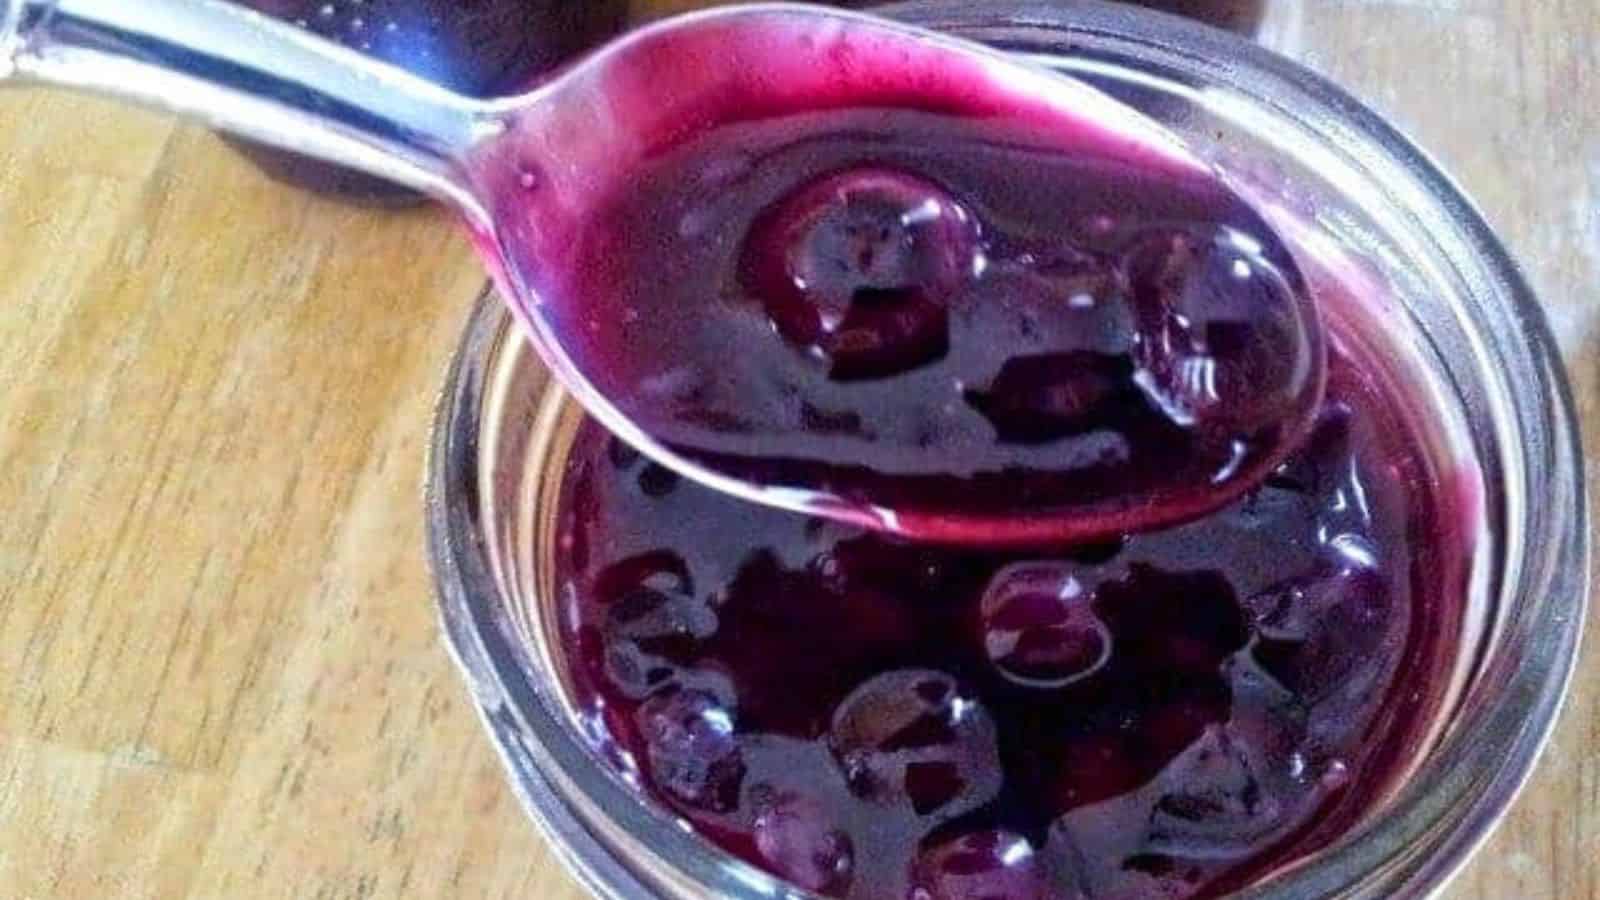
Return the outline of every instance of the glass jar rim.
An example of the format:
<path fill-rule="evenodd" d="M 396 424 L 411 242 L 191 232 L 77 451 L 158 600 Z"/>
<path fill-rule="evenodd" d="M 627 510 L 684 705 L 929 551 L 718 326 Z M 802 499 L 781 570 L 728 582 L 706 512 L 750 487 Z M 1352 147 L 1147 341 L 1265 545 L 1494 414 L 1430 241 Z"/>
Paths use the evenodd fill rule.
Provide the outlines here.
<path fill-rule="evenodd" d="M 1237 895 L 1241 897 L 1423 896 L 1443 885 L 1487 837 L 1528 776 L 1556 720 L 1576 664 L 1588 588 L 1588 516 L 1575 404 L 1552 334 L 1534 294 L 1488 224 L 1447 175 L 1394 127 L 1329 81 L 1244 39 L 1166 15 L 1085 0 L 965 4 L 916 0 L 884 8 L 891 13 L 992 35 L 1002 47 L 1030 29 L 1160 56 L 1227 61 L 1230 72 L 1248 72 L 1259 92 L 1292 109 L 1312 106 L 1325 112 L 1339 140 L 1357 148 L 1383 181 L 1403 182 L 1428 207 L 1418 212 L 1449 227 L 1465 257 L 1454 262 L 1472 268 L 1522 331 L 1525 369 L 1542 402 L 1520 413 L 1537 416 L 1549 437 L 1527 462 L 1528 514 L 1538 520 L 1520 532 L 1528 546 L 1513 585 L 1520 595 L 1540 594 L 1527 650 L 1532 661 L 1506 674 L 1500 697 L 1483 711 L 1472 740 L 1455 740 L 1455 757 L 1404 791 L 1394 810 L 1301 865 Z M 497 594 L 476 516 L 477 418 L 487 367 L 505 337 L 510 314 L 487 295 L 473 313 L 440 399 L 429 459 L 426 503 L 429 548 L 447 637 L 523 802 L 569 867 L 597 896 L 633 899 L 659 894 L 624 857 L 630 845 L 665 853 L 691 883 L 732 896 L 775 896 L 779 883 L 688 832 L 666 826 L 600 770 L 600 764 L 559 717 L 559 703 L 527 680 L 510 650 L 502 613 L 483 601 Z M 590 798 L 611 821 L 604 835 L 571 804 L 574 796 Z"/>

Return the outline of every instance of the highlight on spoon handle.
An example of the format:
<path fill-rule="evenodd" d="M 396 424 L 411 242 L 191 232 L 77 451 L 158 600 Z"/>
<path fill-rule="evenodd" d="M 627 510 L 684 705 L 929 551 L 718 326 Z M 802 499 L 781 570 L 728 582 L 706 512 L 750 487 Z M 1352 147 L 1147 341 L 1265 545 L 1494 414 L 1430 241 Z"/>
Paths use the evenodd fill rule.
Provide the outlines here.
<path fill-rule="evenodd" d="M 215 0 L 0 0 L 0 77 L 96 91 L 189 116 L 238 135 L 376 175 L 452 201 L 472 218 L 478 205 L 464 187 L 457 160 L 494 121 L 480 114 L 481 105 L 422 79 L 245 8 Z"/>

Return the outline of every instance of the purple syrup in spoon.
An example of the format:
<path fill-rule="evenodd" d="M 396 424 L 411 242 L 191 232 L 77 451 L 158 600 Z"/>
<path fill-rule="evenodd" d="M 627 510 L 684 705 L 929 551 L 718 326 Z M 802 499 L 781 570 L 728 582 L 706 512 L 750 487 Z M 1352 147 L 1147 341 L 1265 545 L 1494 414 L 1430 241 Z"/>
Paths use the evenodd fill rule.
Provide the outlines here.
<path fill-rule="evenodd" d="M 603 388 L 633 420 L 698 462 L 763 483 L 823 487 L 843 498 L 893 509 L 906 533 L 942 539 L 983 540 L 1112 533 L 1193 518 L 1255 483 L 1299 437 L 1322 386 L 1321 336 L 1293 263 L 1267 227 L 1242 203 L 1207 180 L 1165 180 L 1113 162 L 1019 149 L 979 124 L 902 111 L 834 114 L 822 122 L 765 124 L 665 159 L 638 177 L 632 192 L 580 235 L 575 268 L 587 277 L 585 315 L 608 323 L 583 343 Z M 952 509 L 986 523 L 981 534 L 946 516 Z M 1039 522 L 1060 510 L 1083 519 L 1069 526 Z"/>
<path fill-rule="evenodd" d="M 747 487 L 746 499 L 815 511 L 924 540 L 1010 546 L 1093 539 L 1182 522 L 1222 507 L 1260 481 L 1306 433 L 1323 391 L 1326 353 L 1317 311 L 1293 259 L 1270 227 L 1216 174 L 1147 120 L 1081 85 L 845 15 L 752 14 L 702 20 L 681 33 L 645 33 L 596 58 L 548 104 L 533 104 L 478 160 L 507 284 L 566 377 L 633 444 L 714 485 Z"/>
<path fill-rule="evenodd" d="M 645 794 L 726 850 L 788 881 L 828 896 L 869 900 L 1179 900 L 1224 895 L 1329 844 L 1366 815 L 1408 766 L 1440 695 L 1461 621 L 1469 547 L 1465 486 L 1434 453 L 1420 408 L 1385 373 L 1382 333 L 1345 342 L 1335 331 L 1328 392 L 1308 440 L 1260 486 L 1223 510 L 1176 528 L 1025 554 L 914 544 L 835 523 L 750 505 L 675 476 L 587 422 L 577 435 L 560 494 L 556 571 L 570 689 L 605 758 L 629 773 Z"/>

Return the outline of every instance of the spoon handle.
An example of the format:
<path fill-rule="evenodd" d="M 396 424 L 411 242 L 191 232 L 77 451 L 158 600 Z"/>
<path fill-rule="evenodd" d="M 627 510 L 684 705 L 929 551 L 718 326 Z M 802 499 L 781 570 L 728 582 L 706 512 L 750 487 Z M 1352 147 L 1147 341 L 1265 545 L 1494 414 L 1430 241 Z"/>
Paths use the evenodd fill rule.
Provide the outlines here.
<path fill-rule="evenodd" d="M 496 126 L 481 104 L 258 13 L 218 0 L 0 0 L 0 77 L 91 90 L 200 119 L 213 127 L 395 181 L 452 202 L 474 219 L 478 204 L 467 188 L 457 160 L 475 141 Z"/>

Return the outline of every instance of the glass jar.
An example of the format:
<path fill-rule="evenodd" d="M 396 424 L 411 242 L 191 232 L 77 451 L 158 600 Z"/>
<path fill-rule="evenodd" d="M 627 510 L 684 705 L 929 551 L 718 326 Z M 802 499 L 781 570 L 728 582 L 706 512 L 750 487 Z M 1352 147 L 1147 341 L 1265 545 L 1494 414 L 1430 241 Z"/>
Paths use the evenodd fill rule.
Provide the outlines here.
<path fill-rule="evenodd" d="M 1212 150 L 1245 191 L 1323 265 L 1354 266 L 1377 286 L 1386 325 L 1409 333 L 1416 371 L 1437 407 L 1449 451 L 1474 460 L 1482 473 L 1482 528 L 1472 594 L 1451 684 L 1411 769 L 1349 835 L 1243 892 L 1246 897 L 1402 898 L 1428 895 L 1457 871 L 1504 813 L 1529 772 L 1557 716 L 1576 657 L 1587 594 L 1587 512 L 1575 415 L 1568 385 L 1540 308 L 1503 247 L 1455 186 L 1393 128 L 1334 86 L 1294 64 L 1227 33 L 1096 1 L 963 3 L 931 0 L 888 7 L 889 14 L 996 45 L 1089 81 Z M 567 450 L 583 414 L 549 378 L 497 299 L 488 294 L 473 317 L 442 396 L 431 450 L 427 502 L 430 546 L 446 633 L 523 804 L 577 877 L 598 896 L 608 898 L 788 897 L 803 894 L 720 850 L 645 801 L 590 750 L 597 726 L 571 705 L 554 611 L 562 601 L 553 578 L 556 505 Z"/>

